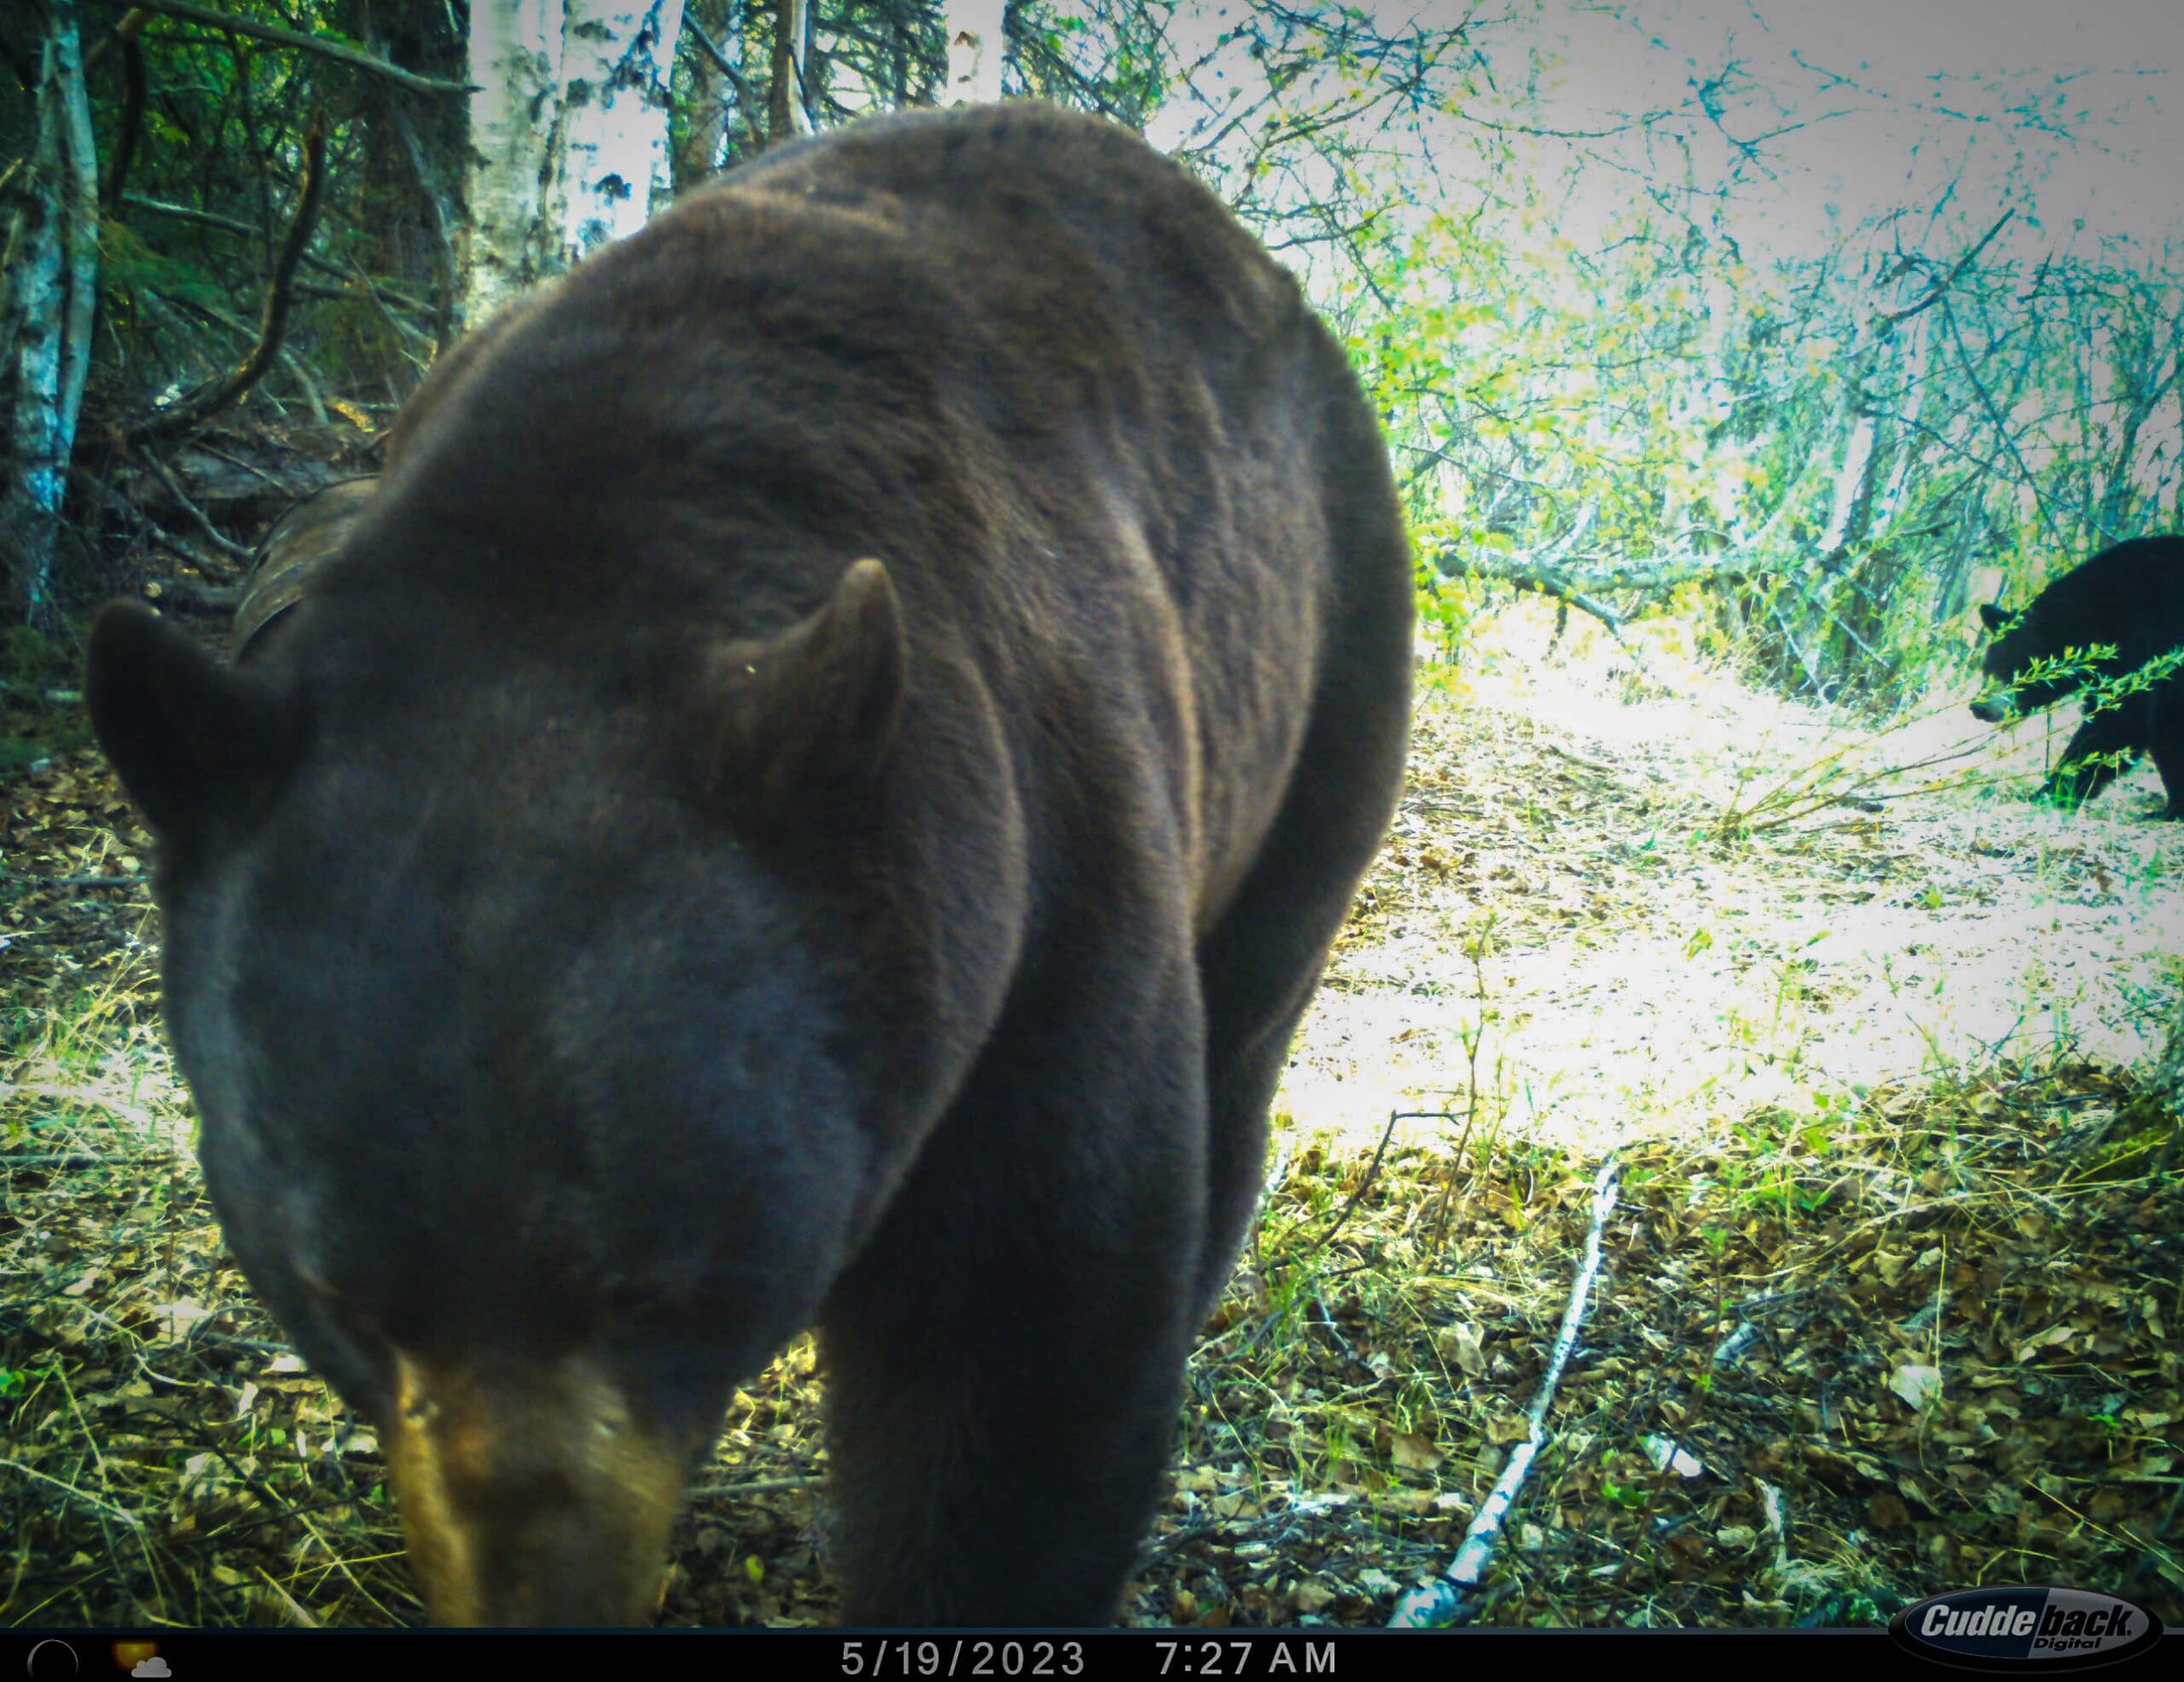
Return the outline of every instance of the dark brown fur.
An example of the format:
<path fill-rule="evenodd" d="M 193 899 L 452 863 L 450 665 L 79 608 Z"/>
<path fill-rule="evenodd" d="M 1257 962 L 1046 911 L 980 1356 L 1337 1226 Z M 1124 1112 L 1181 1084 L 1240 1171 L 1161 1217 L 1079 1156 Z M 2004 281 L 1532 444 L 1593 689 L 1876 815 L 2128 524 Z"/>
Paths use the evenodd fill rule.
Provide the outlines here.
<path fill-rule="evenodd" d="M 612 1494 L 703 1451 L 730 1385 L 815 1320 L 827 1360 L 845 1616 L 857 1623 L 1077 1623 L 1109 1617 L 1167 1457 L 1188 1341 L 1217 1295 L 1257 1199 L 1269 1101 L 1292 1030 L 1395 799 L 1407 731 L 1412 577 L 1381 442 L 1339 349 L 1281 271 L 1203 188 L 1120 130 L 1031 106 L 876 121 L 773 154 L 598 255 L 437 371 L 407 414 L 383 484 L 276 635 L 224 675 L 141 612 L 113 609 L 95 634 L 90 695 L 102 742 L 164 835 L 169 1018 L 203 1113 L 206 1174 L 238 1256 L 304 1348 L 357 1405 L 394 1424 L 398 1493 L 438 1616 L 550 1622 L 641 1615 L 658 1569 L 659 1497 Z"/>

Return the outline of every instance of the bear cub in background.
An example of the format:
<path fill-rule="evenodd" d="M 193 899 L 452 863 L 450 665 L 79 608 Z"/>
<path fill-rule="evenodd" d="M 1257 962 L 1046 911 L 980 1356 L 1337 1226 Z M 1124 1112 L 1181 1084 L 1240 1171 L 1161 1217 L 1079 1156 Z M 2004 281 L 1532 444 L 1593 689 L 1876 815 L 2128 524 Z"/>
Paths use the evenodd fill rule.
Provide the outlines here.
<path fill-rule="evenodd" d="M 2118 678 L 2184 647 L 2184 537 L 2164 536 L 2132 539 L 2108 548 L 2049 584 L 2020 614 L 2012 615 L 1993 603 L 1981 606 L 1982 624 L 1998 637 L 1986 649 L 1982 670 L 1989 684 L 1971 709 L 1984 722 L 1996 722 L 2053 705 L 2093 682 Z M 2184 670 L 2175 670 L 2084 718 L 2045 786 L 2048 797 L 2074 807 L 2100 792 L 2141 754 L 2150 753 L 2166 787 L 2168 818 L 2184 818 Z M 2017 682 L 2034 662 L 2098 646 L 2113 647 L 2114 656 L 2093 662 L 2074 662 L 2082 670 L 2050 678 Z"/>

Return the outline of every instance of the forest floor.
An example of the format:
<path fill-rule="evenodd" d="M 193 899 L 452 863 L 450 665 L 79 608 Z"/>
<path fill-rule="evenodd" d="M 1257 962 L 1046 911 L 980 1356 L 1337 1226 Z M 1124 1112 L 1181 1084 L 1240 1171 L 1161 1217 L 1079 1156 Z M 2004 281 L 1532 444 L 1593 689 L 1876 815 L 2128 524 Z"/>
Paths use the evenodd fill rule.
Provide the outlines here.
<path fill-rule="evenodd" d="M 1193 1366 L 1178 1465 L 1124 1606 L 1138 1624 L 1384 1623 L 1402 1589 L 1445 1566 L 1525 1425 L 1587 1243 L 1596 1175 L 1612 1151 L 1620 1177 L 1586 1321 L 1475 1608 L 1484 1623 L 1735 1627 L 1872 1621 L 1924 1595 L 1981 1583 L 2049 1581 L 2113 1591 L 2184 1623 L 2184 1398 L 2172 1328 L 2184 1317 L 2184 1178 L 2176 1120 L 2137 1087 L 2174 1008 L 2184 939 L 2184 825 L 2148 821 L 2158 788 L 2143 771 L 2075 815 L 2021 798 L 2050 743 L 2038 722 L 2001 739 L 1948 704 L 1883 735 L 1699 668 L 1645 625 L 1643 677 L 1613 642 L 1520 604 L 1474 635 L 1460 671 L 1429 670 L 1403 807 L 1294 1047 L 1259 1232 Z M 0 771 L 0 1623 L 395 1623 L 419 1616 L 375 1441 L 291 1354 L 223 1250 L 195 1168 L 191 1114 L 156 1023 L 156 925 L 143 883 L 145 839 L 80 733 Z M 735 1395 L 718 1451 L 677 1532 L 661 1616 L 668 1623 L 817 1623 L 831 1609 L 816 1361 L 805 1342 Z M 20 688 L 0 693 L 9 734 L 39 724 Z"/>

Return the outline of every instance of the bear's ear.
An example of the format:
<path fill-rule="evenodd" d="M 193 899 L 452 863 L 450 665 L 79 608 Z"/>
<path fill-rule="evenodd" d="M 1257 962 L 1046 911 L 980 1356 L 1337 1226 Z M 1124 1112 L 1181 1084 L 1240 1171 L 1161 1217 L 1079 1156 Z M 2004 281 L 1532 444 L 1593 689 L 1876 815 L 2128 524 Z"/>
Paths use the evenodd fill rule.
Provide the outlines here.
<path fill-rule="evenodd" d="M 215 812 L 236 810 L 266 794 L 292 757 L 295 735 L 287 712 L 263 682 L 226 669 L 182 632 L 142 604 L 124 601 L 108 605 L 95 622 L 90 641 L 84 693 L 95 734 L 121 781 L 162 841 L 186 845 L 200 837 Z"/>
<path fill-rule="evenodd" d="M 715 770 L 723 793 L 739 800 L 755 795 L 770 808 L 808 792 L 854 784 L 876 771 L 892 736 L 906 682 L 907 657 L 898 599 L 883 563 L 867 558 L 849 566 L 820 609 L 771 641 L 730 643 L 715 652 L 709 682 L 721 686 L 717 702 L 725 728 Z"/>
<path fill-rule="evenodd" d="M 1997 603 L 1982 603 L 1978 609 L 1981 623 L 1989 632 L 2000 632 L 2013 616 Z"/>

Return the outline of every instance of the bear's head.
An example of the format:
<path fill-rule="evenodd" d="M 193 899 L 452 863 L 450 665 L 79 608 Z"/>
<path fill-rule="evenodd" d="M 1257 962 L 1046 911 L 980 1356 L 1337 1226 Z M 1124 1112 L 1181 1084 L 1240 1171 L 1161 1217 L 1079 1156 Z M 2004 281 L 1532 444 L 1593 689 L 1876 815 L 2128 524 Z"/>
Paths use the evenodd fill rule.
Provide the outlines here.
<path fill-rule="evenodd" d="M 818 612 L 776 638 L 620 656 L 501 657 L 302 612 L 273 659 L 230 670 L 141 606 L 108 607 L 92 634 L 86 695 L 99 740 L 159 837 L 166 1019 L 200 1112 L 204 1173 L 231 1250 L 306 1360 L 378 1426 L 412 1554 L 436 1622 L 618 1622 L 649 1615 L 684 1475 L 709 1443 L 730 1389 L 811 1320 L 852 1244 L 871 1154 L 843 1003 L 856 942 L 838 925 L 858 912 L 826 849 L 769 841 L 764 816 L 805 797 L 848 801 L 885 757 L 904 671 L 901 630 L 884 569 L 856 566 Z"/>
<path fill-rule="evenodd" d="M 2028 608 L 2014 614 L 1992 602 L 1980 605 L 1981 624 L 1992 637 L 1982 657 L 1983 690 L 1970 706 L 1974 717 L 1995 724 L 2055 705 L 2082 688 L 2097 670 L 2082 659 L 2065 658 L 2072 644 L 2038 599 Z M 2026 675 L 2044 661 L 2052 668 L 2036 677 Z"/>

